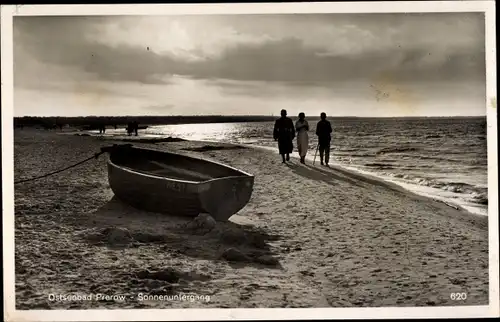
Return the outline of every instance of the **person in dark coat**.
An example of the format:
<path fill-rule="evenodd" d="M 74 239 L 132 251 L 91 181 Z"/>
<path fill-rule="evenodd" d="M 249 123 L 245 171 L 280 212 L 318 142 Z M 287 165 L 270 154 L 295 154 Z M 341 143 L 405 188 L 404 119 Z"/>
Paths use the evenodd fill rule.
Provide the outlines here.
<path fill-rule="evenodd" d="M 275 122 L 273 134 L 275 141 L 278 141 L 279 152 L 282 157 L 283 163 L 290 160 L 289 154 L 293 152 L 293 140 L 295 137 L 295 128 L 292 120 L 287 117 L 287 111 L 283 109 L 281 112 L 281 117 Z"/>
<path fill-rule="evenodd" d="M 132 132 L 133 134 L 134 128 L 133 124 L 132 122 L 128 122 L 127 128 L 127 132 L 128 136 L 131 136 Z"/>
<path fill-rule="evenodd" d="M 135 134 L 135 136 L 138 136 L 138 131 L 139 125 L 137 121 L 134 121 L 133 123 L 133 127 Z"/>
<path fill-rule="evenodd" d="M 320 118 L 322 119 L 317 123 L 316 132 L 317 137 L 318 135 L 318 140 L 321 164 L 322 165 L 326 164 L 328 167 L 330 153 L 330 149 L 331 137 L 332 129 L 331 124 L 326 118 L 326 113 L 322 112 Z"/>

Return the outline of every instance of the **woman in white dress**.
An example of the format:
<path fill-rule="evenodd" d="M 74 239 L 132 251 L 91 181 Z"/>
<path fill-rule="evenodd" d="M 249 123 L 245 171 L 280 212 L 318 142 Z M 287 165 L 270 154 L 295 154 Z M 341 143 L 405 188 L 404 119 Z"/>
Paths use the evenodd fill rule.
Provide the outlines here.
<path fill-rule="evenodd" d="M 309 147 L 308 144 L 308 137 L 309 125 L 307 121 L 306 119 L 305 121 L 305 115 L 303 112 L 299 113 L 299 120 L 297 120 L 295 126 L 297 133 L 297 142 L 298 150 L 300 158 L 300 162 L 304 164 L 305 162 L 305 157 L 307 153 Z"/>

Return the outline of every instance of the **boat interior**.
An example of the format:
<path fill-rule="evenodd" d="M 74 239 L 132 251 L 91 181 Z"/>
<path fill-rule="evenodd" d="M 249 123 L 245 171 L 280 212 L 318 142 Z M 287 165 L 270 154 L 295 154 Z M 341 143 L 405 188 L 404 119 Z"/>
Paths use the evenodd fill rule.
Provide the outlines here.
<path fill-rule="evenodd" d="M 178 180 L 183 180 L 200 182 L 222 177 L 235 176 L 244 176 L 247 175 L 237 170 L 233 169 L 214 163 L 177 154 L 144 149 L 132 148 L 120 149 L 113 152 L 110 157 L 112 162 L 117 165 L 124 167 L 136 172 Z"/>

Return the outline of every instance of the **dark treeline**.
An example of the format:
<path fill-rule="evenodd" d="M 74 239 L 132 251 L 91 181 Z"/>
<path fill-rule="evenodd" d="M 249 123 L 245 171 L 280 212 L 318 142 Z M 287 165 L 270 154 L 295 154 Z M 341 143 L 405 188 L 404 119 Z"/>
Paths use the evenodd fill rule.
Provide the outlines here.
<path fill-rule="evenodd" d="M 182 124 L 203 123 L 220 123 L 243 122 L 254 122 L 271 121 L 277 118 L 272 116 L 93 116 L 71 117 L 41 117 L 26 116 L 22 117 L 14 117 L 14 127 L 29 126 L 38 126 L 54 128 L 66 125 L 73 126 L 77 126 L 96 128 L 100 126 L 115 126 L 127 124 L 135 121 L 141 124 L 154 125 Z"/>
<path fill-rule="evenodd" d="M 93 129 L 98 129 L 104 127 L 112 127 L 123 126 L 135 122 L 141 124 L 141 126 L 150 125 L 184 124 L 203 123 L 221 123 L 244 122 L 259 122 L 274 121 L 279 116 L 230 116 L 214 115 L 208 116 L 203 116 L 91 116 L 69 117 L 47 117 L 27 116 L 14 118 L 14 127 L 18 128 L 26 126 L 39 126 L 48 129 L 54 129 L 61 128 L 66 125 L 73 127 L 81 127 L 86 130 Z M 472 118 L 476 119 L 485 119 L 484 115 L 476 117 L 389 117 L 388 119 L 400 120 L 405 119 L 468 119 Z M 360 119 L 357 117 L 332 117 L 331 119 L 355 120 Z M 361 118 L 364 119 L 381 119 L 374 117 Z"/>

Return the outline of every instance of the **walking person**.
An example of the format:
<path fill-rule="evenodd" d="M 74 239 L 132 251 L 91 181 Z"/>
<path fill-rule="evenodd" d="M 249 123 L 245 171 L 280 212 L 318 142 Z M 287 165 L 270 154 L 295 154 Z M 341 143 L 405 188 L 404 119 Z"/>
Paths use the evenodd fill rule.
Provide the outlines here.
<path fill-rule="evenodd" d="M 135 136 L 138 136 L 138 133 L 139 125 L 137 121 L 134 121 L 133 124 L 133 129 L 135 133 Z"/>
<path fill-rule="evenodd" d="M 295 130 L 293 122 L 290 118 L 287 117 L 287 111 L 283 109 L 281 112 L 281 117 L 275 123 L 273 133 L 274 140 L 278 142 L 279 152 L 282 157 L 283 164 L 290 160 L 290 154 L 293 150 L 293 140 L 295 136 Z"/>
<path fill-rule="evenodd" d="M 307 121 L 306 119 L 305 121 L 305 115 L 302 111 L 298 116 L 299 116 L 299 121 L 298 119 L 295 125 L 295 128 L 297 132 L 297 145 L 300 158 L 300 162 L 304 164 L 305 163 L 305 159 L 309 146 L 308 137 L 309 125 Z"/>
<path fill-rule="evenodd" d="M 133 124 L 132 122 L 128 122 L 127 131 L 128 136 L 132 136 L 130 135 L 132 134 L 134 130 L 133 128 Z"/>
<path fill-rule="evenodd" d="M 326 113 L 322 112 L 320 116 L 321 120 L 317 124 L 316 130 L 316 134 L 318 137 L 318 147 L 320 154 L 321 165 L 326 164 L 327 167 L 329 163 L 330 151 L 331 136 L 332 130 L 331 124 L 326 118 Z"/>

